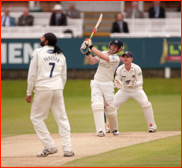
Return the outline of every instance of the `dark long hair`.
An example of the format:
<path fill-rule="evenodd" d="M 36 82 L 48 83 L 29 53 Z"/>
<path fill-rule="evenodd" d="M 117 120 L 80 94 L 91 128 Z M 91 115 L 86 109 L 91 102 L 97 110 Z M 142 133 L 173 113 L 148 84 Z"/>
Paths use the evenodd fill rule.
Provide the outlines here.
<path fill-rule="evenodd" d="M 57 37 L 52 33 L 47 33 L 45 34 L 44 35 L 46 39 L 47 41 L 48 39 L 48 45 L 50 46 L 54 46 L 54 49 L 53 53 L 58 53 L 59 54 L 64 52 L 56 45 L 57 41 Z"/>

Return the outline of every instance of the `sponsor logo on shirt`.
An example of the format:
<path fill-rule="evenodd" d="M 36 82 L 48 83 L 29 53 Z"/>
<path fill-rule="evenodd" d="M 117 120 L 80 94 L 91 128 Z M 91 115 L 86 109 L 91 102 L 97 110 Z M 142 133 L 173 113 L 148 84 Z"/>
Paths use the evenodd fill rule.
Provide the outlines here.
<path fill-rule="evenodd" d="M 125 78 L 127 76 L 122 76 L 122 78 Z"/>
<path fill-rule="evenodd" d="M 52 54 L 53 54 L 53 50 L 51 49 L 47 51 L 47 53 Z"/>
<path fill-rule="evenodd" d="M 142 72 L 138 73 L 138 76 L 141 76 L 142 74 Z"/>
<path fill-rule="evenodd" d="M 113 56 L 111 57 L 114 62 L 115 58 L 115 57 Z"/>
<path fill-rule="evenodd" d="M 99 65 L 106 68 L 110 68 L 110 66 L 104 63 L 100 62 Z"/>

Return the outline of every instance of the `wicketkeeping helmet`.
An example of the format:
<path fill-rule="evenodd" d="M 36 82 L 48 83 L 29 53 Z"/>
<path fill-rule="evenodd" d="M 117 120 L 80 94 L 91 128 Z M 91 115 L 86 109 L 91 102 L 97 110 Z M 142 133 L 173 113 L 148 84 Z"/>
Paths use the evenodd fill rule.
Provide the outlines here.
<path fill-rule="evenodd" d="M 114 40 L 109 43 L 109 49 L 112 43 L 113 44 L 119 47 L 118 52 L 120 52 L 122 50 L 123 44 L 121 40 L 117 39 Z"/>

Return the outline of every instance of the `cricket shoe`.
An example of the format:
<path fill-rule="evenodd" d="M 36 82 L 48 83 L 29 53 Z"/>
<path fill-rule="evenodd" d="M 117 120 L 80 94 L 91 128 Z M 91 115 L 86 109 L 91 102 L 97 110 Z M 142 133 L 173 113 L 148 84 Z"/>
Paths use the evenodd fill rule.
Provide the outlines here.
<path fill-rule="evenodd" d="M 51 148 L 45 148 L 42 152 L 37 154 L 37 157 L 45 157 L 49 155 L 49 154 L 53 154 L 58 152 L 57 148 L 55 147 Z"/>
<path fill-rule="evenodd" d="M 106 133 L 110 133 L 110 130 L 108 129 L 106 129 Z"/>
<path fill-rule="evenodd" d="M 74 156 L 74 152 L 72 151 L 64 151 L 64 157 L 70 157 Z"/>
<path fill-rule="evenodd" d="M 100 131 L 98 134 L 99 137 L 104 137 L 105 135 L 103 131 Z"/>
<path fill-rule="evenodd" d="M 112 132 L 114 136 L 115 136 L 119 135 L 119 131 L 115 130 L 112 131 Z"/>
<path fill-rule="evenodd" d="M 156 130 L 151 128 L 150 130 L 149 128 L 149 133 L 155 133 L 156 131 Z"/>

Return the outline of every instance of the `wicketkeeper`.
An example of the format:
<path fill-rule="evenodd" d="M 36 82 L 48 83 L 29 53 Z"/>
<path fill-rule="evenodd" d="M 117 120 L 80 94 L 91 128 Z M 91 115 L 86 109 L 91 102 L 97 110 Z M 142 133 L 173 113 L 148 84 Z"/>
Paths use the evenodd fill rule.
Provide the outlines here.
<path fill-rule="evenodd" d="M 114 104 L 117 109 L 129 99 L 132 98 L 136 100 L 141 106 L 143 110 L 147 123 L 149 132 L 151 133 L 156 132 L 157 127 L 155 122 L 154 119 L 153 109 L 151 103 L 149 102 L 147 97 L 144 91 L 142 86 L 143 84 L 143 80 L 142 71 L 140 67 L 132 62 L 133 58 L 133 54 L 131 52 L 127 51 L 122 55 L 123 59 L 123 65 L 119 66 L 116 72 L 115 83 L 116 87 L 119 89 L 117 93 L 115 94 L 114 99 Z M 121 81 L 122 79 L 122 83 Z"/>
<path fill-rule="evenodd" d="M 119 135 L 118 128 L 117 114 L 117 110 L 114 105 L 114 85 L 113 81 L 114 79 L 113 75 L 120 62 L 119 56 L 116 54 L 122 50 L 123 45 L 122 41 L 116 39 L 109 43 L 109 51 L 100 51 L 94 47 L 93 47 L 91 39 L 85 39 L 81 46 L 81 52 L 85 54 L 90 65 L 93 65 L 99 63 L 96 73 L 94 77 L 94 80 L 91 80 L 90 87 L 91 85 L 91 105 L 94 117 L 97 135 L 101 137 L 105 136 L 106 130 L 105 132 L 104 113 L 104 105 L 105 107 L 105 113 L 109 122 L 110 126 L 110 130 L 113 134 L 114 135 Z M 93 51 L 96 56 L 91 56 L 91 51 Z M 83 50 L 84 49 L 87 51 L 83 52 Z"/>

